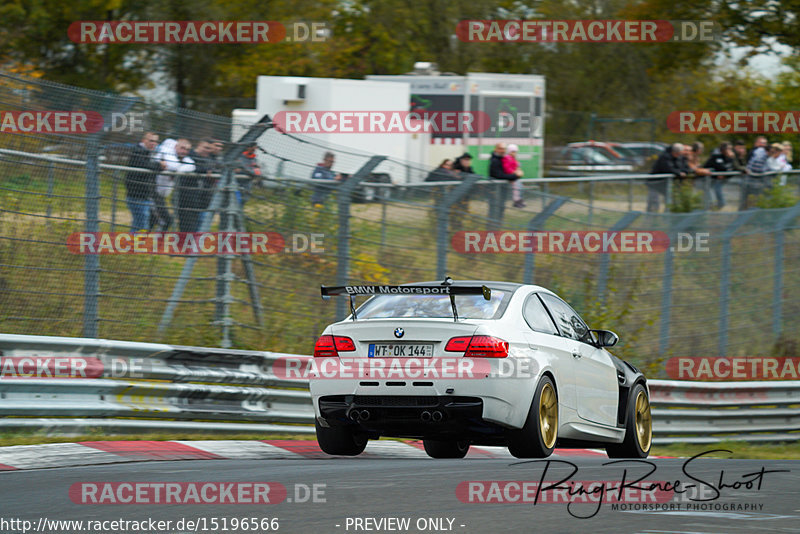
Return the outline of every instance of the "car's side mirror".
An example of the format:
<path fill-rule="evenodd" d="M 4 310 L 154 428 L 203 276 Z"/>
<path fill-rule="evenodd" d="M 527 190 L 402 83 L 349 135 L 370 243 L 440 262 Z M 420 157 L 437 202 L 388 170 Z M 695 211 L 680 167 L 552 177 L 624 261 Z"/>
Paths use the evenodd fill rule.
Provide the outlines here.
<path fill-rule="evenodd" d="M 595 335 L 597 339 L 597 346 L 601 348 L 604 347 L 611 347 L 617 344 L 619 337 L 613 332 L 609 330 L 591 330 Z"/>

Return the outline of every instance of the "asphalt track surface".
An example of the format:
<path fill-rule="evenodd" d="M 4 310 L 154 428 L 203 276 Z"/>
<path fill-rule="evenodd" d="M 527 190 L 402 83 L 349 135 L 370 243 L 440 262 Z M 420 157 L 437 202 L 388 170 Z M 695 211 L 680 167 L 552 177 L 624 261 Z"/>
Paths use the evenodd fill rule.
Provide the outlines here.
<path fill-rule="evenodd" d="M 490 533 L 498 532 L 529 533 L 711 533 L 800 532 L 800 461 L 771 460 L 679 459 L 650 459 L 656 470 L 645 480 L 694 483 L 697 487 L 686 493 L 708 497 L 713 494 L 712 485 L 751 481 L 753 487 L 722 488 L 718 498 L 703 503 L 675 502 L 672 510 L 612 510 L 612 504 L 580 503 L 569 507 L 564 503 L 462 503 L 456 491 L 464 481 L 539 481 L 547 464 L 506 458 L 471 458 L 460 460 L 438 460 L 419 458 L 355 458 L 323 457 L 302 459 L 155 461 L 0 472 L 0 524 L 12 518 L 31 521 L 34 529 L 42 517 L 52 520 L 172 520 L 171 529 L 137 531 L 164 534 L 191 532 L 195 529 L 177 528 L 177 521 L 205 518 L 206 530 L 199 524 L 198 532 L 272 532 L 268 530 L 210 528 L 210 521 L 237 518 L 278 518 L 280 533 L 423 532 Z M 77 504 L 69 498 L 70 486 L 89 482 L 278 482 L 287 488 L 287 499 L 277 504 Z M 611 460 L 601 457 L 554 456 L 550 458 L 570 463 L 550 463 L 545 481 L 559 480 L 578 468 L 570 480 L 620 481 L 624 465 L 630 469 L 629 482 L 652 468 L 644 464 L 603 465 Z M 355 518 L 409 518 L 409 528 L 380 528 L 371 521 L 356 529 Z M 317 502 L 293 502 L 295 489 L 314 485 L 325 484 Z M 788 472 L 762 473 L 760 490 L 755 482 L 762 469 Z M 0 531 L 7 533 L 23 532 L 6 524 Z M 79 532 L 75 529 L 50 529 L 37 532 Z M 91 532 L 120 533 L 131 530 L 109 529 Z M 428 518 L 439 518 L 440 524 L 429 522 Z M 687 509 L 690 503 L 701 509 Z"/>

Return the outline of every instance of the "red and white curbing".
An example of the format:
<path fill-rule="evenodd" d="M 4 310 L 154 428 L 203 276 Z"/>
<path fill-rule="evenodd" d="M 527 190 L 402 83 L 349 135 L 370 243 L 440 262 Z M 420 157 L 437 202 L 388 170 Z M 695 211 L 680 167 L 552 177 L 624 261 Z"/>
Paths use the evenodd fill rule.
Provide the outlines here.
<path fill-rule="evenodd" d="M 59 467 L 97 465 L 127 462 L 166 460 L 220 460 L 229 459 L 242 460 L 265 459 L 315 459 L 336 458 L 322 452 L 314 440 L 261 440 L 239 441 L 209 440 L 205 441 L 101 441 L 0 447 L 0 471 L 12 471 Z M 370 441 L 365 452 L 356 458 L 375 459 L 428 458 L 420 442 L 405 442 L 389 440 Z M 480 447 L 472 446 L 468 454 L 468 459 L 513 459 L 505 447 Z M 558 449 L 554 456 L 571 457 L 606 457 L 604 451 L 588 449 Z"/>

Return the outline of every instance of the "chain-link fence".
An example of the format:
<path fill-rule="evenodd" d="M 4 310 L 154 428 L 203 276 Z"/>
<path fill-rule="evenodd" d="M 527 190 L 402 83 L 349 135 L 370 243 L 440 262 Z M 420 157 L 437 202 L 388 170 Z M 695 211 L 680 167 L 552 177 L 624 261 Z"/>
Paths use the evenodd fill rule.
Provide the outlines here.
<path fill-rule="evenodd" d="M 744 209 L 775 191 L 791 196 L 798 183 L 794 174 L 784 175 L 787 187 L 771 187 L 776 179 L 731 177 L 720 182 L 727 208 L 711 212 L 714 178 L 696 180 L 694 187 L 625 176 L 524 181 L 524 207 L 510 207 L 511 186 L 474 175 L 461 175 L 458 180 L 409 163 L 317 143 L 312 137 L 285 135 L 263 122 L 252 126 L 234 125 L 226 118 L 148 107 L 137 100 L 0 75 L 0 106 L 4 112 L 92 111 L 104 119 L 94 133 L 25 131 L 10 133 L 11 126 L 30 125 L 17 114 L 4 125 L 0 143 L 0 331 L 11 333 L 80 336 L 308 353 L 323 326 L 347 313 L 345 302 L 322 302 L 319 284 L 384 282 L 399 283 L 445 278 L 503 280 L 538 284 L 556 291 L 582 313 L 593 328 L 610 328 L 622 336 L 617 352 L 658 376 L 662 359 L 674 355 L 765 354 L 780 339 L 791 340 L 800 301 L 800 234 L 797 221 L 800 205 L 778 209 Z M 143 220 L 149 230 L 195 232 L 275 232 L 283 238 L 272 254 L 194 253 L 183 250 L 159 254 L 79 254 L 75 247 L 77 233 L 142 231 Z M 532 253 L 490 241 L 511 233 L 552 231 L 638 231 L 669 237 L 669 245 L 648 253 L 608 253 L 562 250 Z M 135 148 L 147 131 L 166 139 L 189 139 L 193 167 L 141 168 L 158 160 Z M 137 180 L 147 184 L 153 214 L 135 224 Z M 123 132 L 110 121 L 122 116 L 143 118 L 136 129 Z M 647 203 L 657 189 L 667 211 L 647 213 Z M 328 151 L 336 158 L 329 166 L 324 160 Z"/>

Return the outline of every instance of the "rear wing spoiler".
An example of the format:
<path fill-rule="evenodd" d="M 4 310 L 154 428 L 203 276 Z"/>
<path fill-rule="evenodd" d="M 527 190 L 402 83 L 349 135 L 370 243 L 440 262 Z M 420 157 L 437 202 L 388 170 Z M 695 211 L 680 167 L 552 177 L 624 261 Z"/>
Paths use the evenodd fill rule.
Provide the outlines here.
<path fill-rule="evenodd" d="M 320 286 L 322 298 L 326 300 L 332 296 L 349 295 L 350 309 L 353 321 L 357 319 L 355 308 L 355 296 L 360 295 L 444 295 L 449 296 L 453 311 L 454 321 L 458 320 L 455 298 L 458 295 L 481 295 L 487 301 L 491 299 L 491 289 L 484 285 L 478 286 L 452 286 L 452 279 L 448 278 L 440 286 L 424 285 L 369 285 L 347 286 Z"/>

